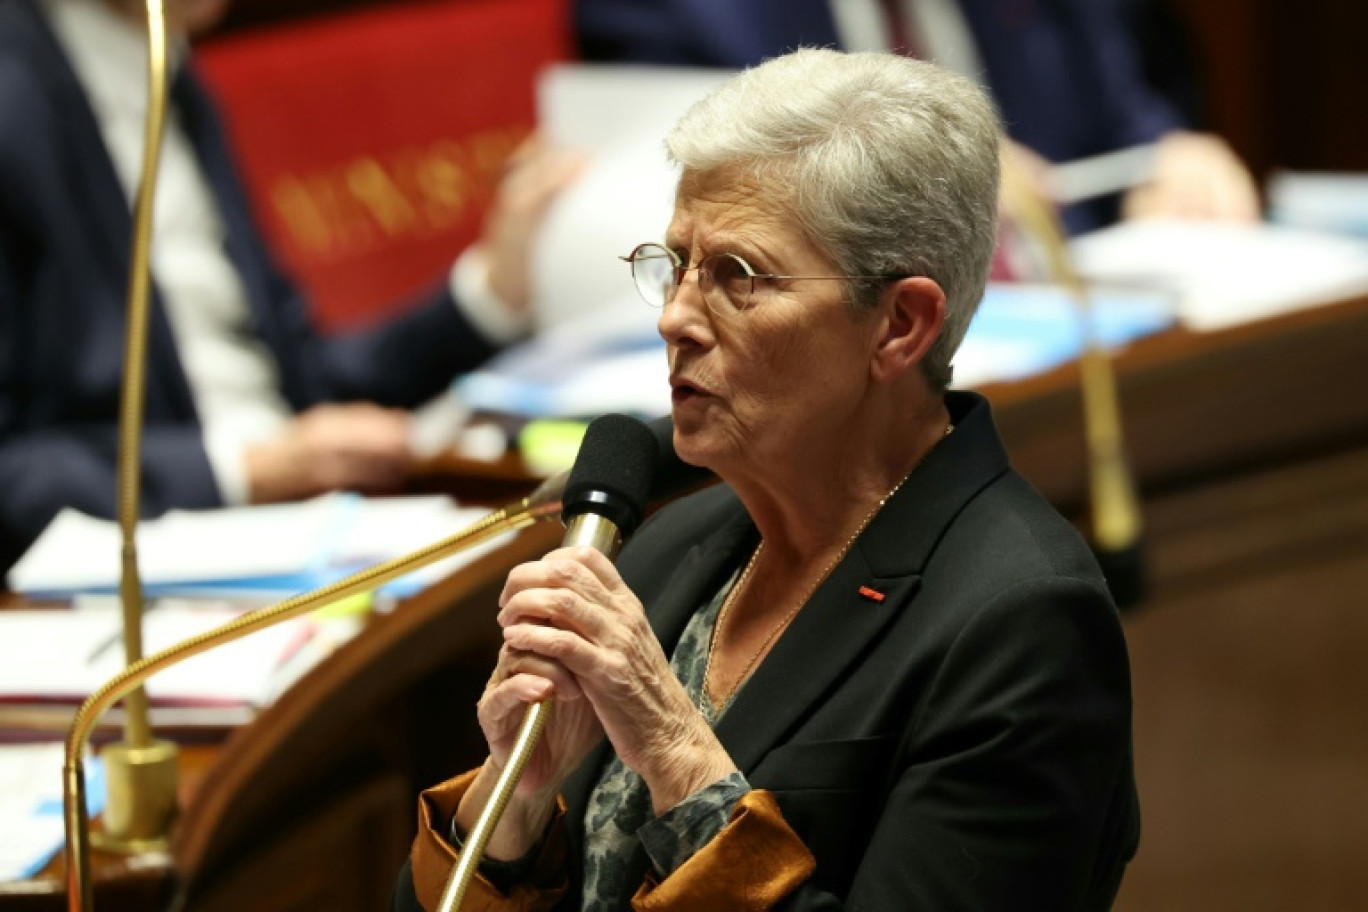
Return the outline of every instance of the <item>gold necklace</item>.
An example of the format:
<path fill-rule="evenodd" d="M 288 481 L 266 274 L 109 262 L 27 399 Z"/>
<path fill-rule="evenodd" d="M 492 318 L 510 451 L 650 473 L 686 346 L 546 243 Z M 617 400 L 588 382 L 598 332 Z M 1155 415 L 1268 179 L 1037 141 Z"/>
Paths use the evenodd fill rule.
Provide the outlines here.
<path fill-rule="evenodd" d="M 754 651 L 740 673 L 718 701 L 713 701 L 714 709 L 720 710 L 727 705 L 738 689 L 748 678 L 757 662 L 775 638 L 790 624 L 797 614 L 845 556 L 854 543 L 885 505 L 896 493 L 921 463 L 927 454 L 923 454 L 913 466 L 869 511 L 835 556 L 815 579 L 795 605 L 769 632 L 758 648 Z M 726 618 L 739 593 L 746 585 L 766 544 L 762 538 L 739 577 L 728 593 L 719 611 L 710 640 L 703 681 L 703 693 L 707 695 L 716 644 Z M 955 429 L 951 422 L 937 441 L 942 440 Z"/>

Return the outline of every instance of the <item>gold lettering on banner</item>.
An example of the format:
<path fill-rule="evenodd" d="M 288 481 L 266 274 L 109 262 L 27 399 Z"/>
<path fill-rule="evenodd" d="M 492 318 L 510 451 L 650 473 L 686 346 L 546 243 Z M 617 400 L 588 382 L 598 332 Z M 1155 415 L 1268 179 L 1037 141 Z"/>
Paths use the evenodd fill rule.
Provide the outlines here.
<path fill-rule="evenodd" d="M 353 197 L 361 202 L 373 220 L 378 224 L 385 235 L 391 238 L 401 237 L 412 232 L 417 220 L 413 207 L 394 182 L 389 171 L 375 159 L 367 157 L 355 161 L 348 169 L 346 177 L 347 187 Z"/>
<path fill-rule="evenodd" d="M 284 173 L 277 176 L 270 188 L 270 203 L 287 232 L 288 242 L 310 261 L 332 261 L 366 255 L 396 242 L 429 238 L 450 228 L 487 205 L 494 195 L 505 161 L 527 132 L 522 129 L 490 130 L 461 138 L 448 138 L 359 157 L 304 173 Z"/>
<path fill-rule="evenodd" d="M 277 182 L 272 189 L 272 203 L 275 210 L 285 222 L 286 228 L 294 242 L 303 249 L 313 254 L 323 254 L 329 249 L 331 242 L 331 231 L 328 223 L 319 210 L 312 195 L 308 191 L 303 182 L 291 176 L 286 176 Z"/>

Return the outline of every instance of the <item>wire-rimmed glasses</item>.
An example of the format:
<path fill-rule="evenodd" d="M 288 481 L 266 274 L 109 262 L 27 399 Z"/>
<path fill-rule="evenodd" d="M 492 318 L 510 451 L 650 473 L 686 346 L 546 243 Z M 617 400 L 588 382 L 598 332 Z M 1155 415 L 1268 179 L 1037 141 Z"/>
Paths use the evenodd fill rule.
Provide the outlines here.
<path fill-rule="evenodd" d="M 710 310 L 721 315 L 733 314 L 750 308 L 757 285 L 782 280 L 891 280 L 905 278 L 908 274 L 803 276 L 757 273 L 744 259 L 733 253 L 712 254 L 701 259 L 696 266 L 689 266 L 672 250 L 657 243 L 643 243 L 621 259 L 630 264 L 635 285 L 642 298 L 653 308 L 662 308 L 672 302 L 687 272 L 696 271 L 700 291 Z"/>

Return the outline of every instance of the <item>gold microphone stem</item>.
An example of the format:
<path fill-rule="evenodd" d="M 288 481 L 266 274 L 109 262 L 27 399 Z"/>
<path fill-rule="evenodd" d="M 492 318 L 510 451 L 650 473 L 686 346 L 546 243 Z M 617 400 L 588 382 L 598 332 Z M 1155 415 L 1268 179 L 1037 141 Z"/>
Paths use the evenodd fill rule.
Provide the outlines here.
<path fill-rule="evenodd" d="M 1080 381 L 1088 455 L 1089 485 L 1094 544 L 1100 552 L 1118 552 L 1135 546 L 1141 537 L 1142 527 L 1138 504 L 1125 458 L 1119 400 L 1111 360 L 1097 338 L 1090 295 L 1067 250 L 1064 228 L 1053 205 L 1036 191 L 1010 155 L 1003 158 L 1003 188 L 1006 210 L 1015 218 L 1026 235 L 1041 247 L 1053 277 L 1063 285 L 1074 301 L 1082 326 L 1084 345 L 1080 360 Z"/>
<path fill-rule="evenodd" d="M 118 437 L 118 515 L 121 537 L 120 596 L 126 663 L 131 665 L 143 657 L 142 622 L 144 601 L 137 556 L 136 533 L 140 510 L 141 447 L 145 386 L 146 341 L 151 278 L 150 267 L 156 183 L 167 102 L 166 29 L 161 0 L 147 0 L 147 104 L 142 171 L 134 206 L 126 307 L 127 311 Z M 108 793 L 101 845 L 115 851 L 133 852 L 159 848 L 166 843 L 176 808 L 176 746 L 168 741 L 153 741 L 146 692 L 139 687 L 126 695 L 125 741 L 107 746 L 103 753 Z"/>
<path fill-rule="evenodd" d="M 467 529 L 410 554 L 368 568 L 332 584 L 242 616 L 219 627 L 137 661 L 92 694 L 77 711 L 66 737 L 63 792 L 67 865 L 68 909 L 72 912 L 86 912 L 93 908 L 89 856 L 89 823 L 85 806 L 83 752 L 94 724 L 107 709 L 153 674 L 215 647 L 361 592 L 367 591 L 506 531 L 524 528 L 537 521 L 560 515 L 560 504 L 546 496 L 533 496 L 494 512 Z"/>
<path fill-rule="evenodd" d="M 127 298 L 127 317 L 120 413 L 118 465 L 118 515 L 122 542 L 120 587 L 126 660 L 130 664 L 142 658 L 142 629 L 143 595 L 136 548 L 136 530 L 139 516 L 141 455 L 151 250 L 155 192 L 167 101 L 166 70 L 166 28 L 161 0 L 147 0 L 148 64 L 148 107 L 145 125 L 143 166 L 134 210 L 133 237 Z M 135 747 L 144 747 L 151 741 L 146 694 L 140 689 L 130 693 L 126 703 L 126 742 Z"/>
<path fill-rule="evenodd" d="M 511 752 L 489 799 L 465 841 L 457 862 L 450 874 L 436 912 L 456 912 L 461 908 L 470 882 L 488 843 L 511 798 L 539 740 L 551 711 L 551 706 L 544 702 L 528 704 Z"/>
<path fill-rule="evenodd" d="M 514 745 L 490 796 L 475 825 L 467 836 L 457 862 L 448 877 L 439 901 L 438 912 L 457 912 L 460 908 L 483 853 L 499 822 L 537 745 L 553 707 L 544 703 L 528 704 Z M 566 547 L 589 546 L 614 559 L 621 548 L 623 542 L 617 525 L 594 513 L 584 513 L 571 518 L 562 544 Z"/>

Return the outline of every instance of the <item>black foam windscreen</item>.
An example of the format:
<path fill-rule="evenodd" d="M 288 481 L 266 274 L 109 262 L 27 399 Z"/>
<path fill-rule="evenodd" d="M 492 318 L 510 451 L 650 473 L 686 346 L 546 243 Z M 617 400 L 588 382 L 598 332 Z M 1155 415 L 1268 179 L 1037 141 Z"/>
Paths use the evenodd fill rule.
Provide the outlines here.
<path fill-rule="evenodd" d="M 567 482 L 562 502 L 562 516 L 565 521 L 587 512 L 598 513 L 614 523 L 624 538 L 632 533 L 641 522 L 659 456 L 659 448 L 656 433 L 640 421 L 623 415 L 612 414 L 597 418 L 589 425 Z"/>

